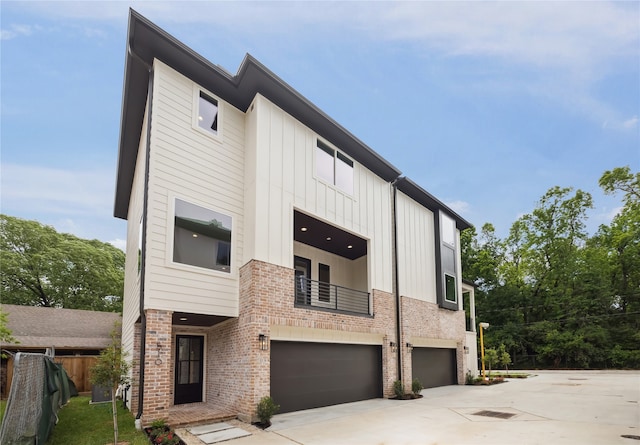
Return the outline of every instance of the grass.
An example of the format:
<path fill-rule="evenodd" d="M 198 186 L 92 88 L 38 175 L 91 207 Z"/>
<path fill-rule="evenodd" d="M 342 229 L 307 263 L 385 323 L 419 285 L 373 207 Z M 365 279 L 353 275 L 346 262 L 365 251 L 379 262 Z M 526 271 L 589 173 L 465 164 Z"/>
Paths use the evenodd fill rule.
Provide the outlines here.
<path fill-rule="evenodd" d="M 89 404 L 90 397 L 82 396 L 73 398 L 58 412 L 59 420 L 46 445 L 66 445 L 70 444 L 81 445 L 100 445 L 113 444 L 113 420 L 111 410 L 111 403 Z M 118 401 L 118 425 L 119 433 L 118 442 L 127 442 L 131 445 L 150 445 L 144 432 L 135 430 L 133 414 L 122 407 L 122 403 Z"/>

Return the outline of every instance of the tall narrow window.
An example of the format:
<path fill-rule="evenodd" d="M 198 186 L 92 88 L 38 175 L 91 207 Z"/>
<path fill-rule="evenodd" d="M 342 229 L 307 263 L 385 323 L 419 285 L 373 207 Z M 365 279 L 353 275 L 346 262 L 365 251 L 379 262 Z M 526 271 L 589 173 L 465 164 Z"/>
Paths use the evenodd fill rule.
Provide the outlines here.
<path fill-rule="evenodd" d="M 319 177 L 329 183 L 334 184 L 334 161 L 335 151 L 320 141 L 318 141 L 316 152 L 316 172 Z"/>
<path fill-rule="evenodd" d="M 438 213 L 439 223 L 438 222 L 439 233 L 437 234 L 439 241 L 439 263 L 437 268 L 438 278 L 438 301 L 440 306 L 447 309 L 458 310 L 458 299 L 457 286 L 458 276 L 456 239 L 457 235 L 455 220 L 442 212 Z"/>
<path fill-rule="evenodd" d="M 325 264 L 319 263 L 318 267 L 319 277 L 318 275 L 319 285 L 319 300 L 325 302 L 330 302 L 330 266 Z"/>
<path fill-rule="evenodd" d="M 339 188 L 346 193 L 353 194 L 353 162 L 341 153 L 337 152 L 336 162 L 335 167 L 335 185 Z"/>
<path fill-rule="evenodd" d="M 176 198 L 175 205 L 174 240 L 173 257 L 174 262 L 226 272 L 230 272 L 231 256 L 231 233 L 232 222 L 231 217 L 212 210 L 195 205 Z"/>
<path fill-rule="evenodd" d="M 198 104 L 198 123 L 199 127 L 213 134 L 218 134 L 218 101 L 201 92 L 200 93 Z"/>

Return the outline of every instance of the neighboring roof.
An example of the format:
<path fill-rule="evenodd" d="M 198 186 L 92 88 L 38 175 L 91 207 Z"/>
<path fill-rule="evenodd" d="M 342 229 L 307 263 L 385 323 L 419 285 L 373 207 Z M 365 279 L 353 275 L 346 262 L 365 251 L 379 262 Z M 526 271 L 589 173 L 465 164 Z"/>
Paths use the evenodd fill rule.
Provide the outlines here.
<path fill-rule="evenodd" d="M 126 219 L 147 96 L 149 73 L 145 64 L 152 65 L 154 59 L 158 59 L 217 95 L 222 99 L 245 112 L 256 94 L 261 94 L 308 127 L 328 140 L 350 156 L 387 181 L 391 181 L 400 175 L 400 171 L 318 108 L 249 54 L 245 56 L 236 75 L 232 75 L 207 60 L 133 10 L 130 10 L 120 132 L 118 168 L 114 216 Z"/>
<path fill-rule="evenodd" d="M 7 326 L 14 338 L 21 343 L 15 344 L 2 343 L 2 348 L 21 349 L 54 347 L 58 349 L 103 349 L 111 343 L 111 334 L 116 322 L 122 321 L 119 313 L 56 308 L 13 305 L 3 304 L 0 309 L 7 314 Z"/>
<path fill-rule="evenodd" d="M 439 200 L 407 177 L 402 177 L 395 183 L 398 189 L 422 205 L 432 210 L 440 210 L 446 213 L 456 221 L 456 226 L 459 230 L 463 230 L 472 227 L 472 224 L 467 221 Z"/>

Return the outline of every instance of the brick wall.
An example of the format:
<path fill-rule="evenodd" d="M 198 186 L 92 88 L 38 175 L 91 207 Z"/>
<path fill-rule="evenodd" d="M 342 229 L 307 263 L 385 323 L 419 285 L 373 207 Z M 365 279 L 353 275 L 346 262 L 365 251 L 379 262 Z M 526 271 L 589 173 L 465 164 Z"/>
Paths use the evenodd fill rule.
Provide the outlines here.
<path fill-rule="evenodd" d="M 270 327 L 276 325 L 339 331 L 381 334 L 385 339 L 382 349 L 383 373 L 383 389 L 385 397 L 391 395 L 393 382 L 396 378 L 396 356 L 388 346 L 390 341 L 396 341 L 395 324 L 395 307 L 392 294 L 373 290 L 373 303 L 374 317 L 361 317 L 308 309 L 294 308 L 294 270 L 259 261 L 252 260 L 240 269 L 240 287 L 239 318 L 225 322 L 212 328 L 208 337 L 207 392 L 216 405 L 237 411 L 241 419 L 247 421 L 255 418 L 255 408 L 262 397 L 270 394 L 270 352 L 259 350 L 258 339 L 259 333 L 271 336 Z"/>
<path fill-rule="evenodd" d="M 406 349 L 405 344 L 415 338 L 452 340 L 456 342 L 457 371 L 459 384 L 464 383 L 463 347 L 465 340 L 465 324 L 464 311 L 453 311 L 439 308 L 437 304 L 402 296 L 401 301 L 401 308 L 403 319 L 402 343 L 404 356 L 403 371 L 403 378 L 405 386 L 411 384 L 411 355 Z"/>
<path fill-rule="evenodd" d="M 172 344 L 172 312 L 160 310 L 146 309 L 145 367 L 143 419 L 143 424 L 148 424 L 155 420 L 168 420 L 168 409 L 172 402 L 173 379 Z"/>

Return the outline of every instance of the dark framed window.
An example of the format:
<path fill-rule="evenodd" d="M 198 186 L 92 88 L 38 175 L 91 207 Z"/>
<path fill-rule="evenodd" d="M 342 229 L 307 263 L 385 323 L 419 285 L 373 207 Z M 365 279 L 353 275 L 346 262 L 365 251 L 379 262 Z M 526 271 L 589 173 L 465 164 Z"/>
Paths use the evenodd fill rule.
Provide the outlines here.
<path fill-rule="evenodd" d="M 218 135 L 218 116 L 219 114 L 218 101 L 202 92 L 200 91 L 198 103 L 198 126 L 203 129 L 213 134 Z"/>
<path fill-rule="evenodd" d="M 223 214 L 176 198 L 175 203 L 173 261 L 175 262 L 229 273 L 231 268 L 231 251 L 232 217 Z"/>
<path fill-rule="evenodd" d="M 437 297 L 439 306 L 446 309 L 455 310 L 459 310 L 458 295 L 458 281 L 459 273 L 458 269 L 457 238 L 456 223 L 454 219 L 441 211 L 436 214 L 436 238 L 437 260 L 436 265 Z"/>

